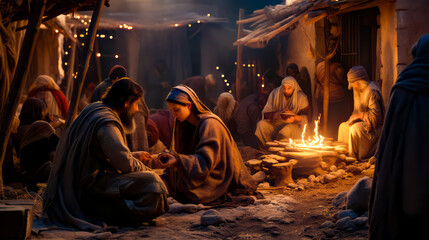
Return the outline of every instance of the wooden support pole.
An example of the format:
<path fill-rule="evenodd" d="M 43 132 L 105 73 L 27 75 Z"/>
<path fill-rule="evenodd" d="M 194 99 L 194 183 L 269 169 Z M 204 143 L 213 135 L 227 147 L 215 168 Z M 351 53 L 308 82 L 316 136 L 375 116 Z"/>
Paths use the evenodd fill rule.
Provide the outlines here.
<path fill-rule="evenodd" d="M 68 61 L 67 76 L 66 74 L 67 80 L 66 97 L 69 101 L 71 100 L 71 96 L 73 89 L 73 82 L 75 70 L 75 65 L 76 47 L 77 41 L 71 41 L 70 47 L 69 50 L 69 57 Z M 72 28 L 72 31 L 73 37 L 76 33 L 76 28 L 74 25 Z"/>
<path fill-rule="evenodd" d="M 239 101 L 241 100 L 241 84 L 243 72 L 242 70 L 243 68 L 242 53 L 243 47 L 240 43 L 237 46 L 237 60 L 236 79 L 236 100 Z M 238 27 L 237 39 L 241 39 L 243 30 L 243 25 L 239 22 Z M 244 17 L 244 9 L 239 8 L 239 20 L 243 19 Z"/>
<path fill-rule="evenodd" d="M 97 30 L 102 10 L 104 4 L 106 0 L 97 0 L 97 9 L 93 13 L 90 24 L 88 37 L 85 42 L 84 49 L 81 61 L 79 62 L 79 66 L 77 78 L 75 78 L 70 106 L 66 121 L 65 128 L 67 129 L 75 118 L 79 101 L 81 94 L 82 89 L 88 69 L 92 53 L 93 53 L 93 48 Z"/>
<path fill-rule="evenodd" d="M 326 55 L 325 64 L 325 76 L 324 83 L 323 114 L 323 133 L 327 135 L 328 117 L 329 104 L 330 72 L 330 60 L 329 56 L 330 30 L 330 25 L 329 21 L 326 17 L 324 20 L 324 24 L 325 46 L 325 57 Z"/>
<path fill-rule="evenodd" d="M 11 131 L 12 123 L 17 110 L 20 98 L 24 90 L 28 76 L 29 70 L 38 36 L 40 26 L 44 13 L 47 0 L 33 0 L 31 3 L 31 10 L 28 22 L 28 27 L 23 40 L 23 44 L 21 48 L 17 65 L 13 78 L 11 87 L 4 107 L 2 108 L 0 124 L 0 136 L 4 137 L 1 145 L 0 146 L 0 190 L 1 198 L 4 199 L 3 182 L 2 167 Z"/>

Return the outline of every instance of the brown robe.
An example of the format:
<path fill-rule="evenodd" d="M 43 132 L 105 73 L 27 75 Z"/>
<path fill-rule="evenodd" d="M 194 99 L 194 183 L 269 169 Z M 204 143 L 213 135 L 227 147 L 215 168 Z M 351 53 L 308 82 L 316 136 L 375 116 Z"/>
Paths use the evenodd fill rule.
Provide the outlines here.
<path fill-rule="evenodd" d="M 172 150 L 176 151 L 180 157 L 176 166 L 165 170 L 163 177 L 171 195 L 177 200 L 183 203 L 210 203 L 216 200 L 226 193 L 238 194 L 239 193 L 248 193 L 256 190 L 256 182 L 253 180 L 245 166 L 240 153 L 233 138 L 224 123 L 203 104 L 201 102 L 196 94 L 188 86 L 180 85 L 174 88 L 179 89 L 187 94 L 190 98 L 197 112 L 197 116 L 200 120 L 198 126 L 193 126 L 188 121 L 182 122 L 176 121 L 172 143 Z"/>

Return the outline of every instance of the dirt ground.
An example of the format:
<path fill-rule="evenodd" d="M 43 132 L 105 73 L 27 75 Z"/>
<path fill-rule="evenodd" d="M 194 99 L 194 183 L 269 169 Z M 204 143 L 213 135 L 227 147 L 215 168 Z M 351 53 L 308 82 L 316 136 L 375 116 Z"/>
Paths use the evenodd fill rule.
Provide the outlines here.
<path fill-rule="evenodd" d="M 259 188 L 258 190 L 264 195 L 265 199 L 256 201 L 255 204 L 233 208 L 214 208 L 225 221 L 218 225 L 202 226 L 201 221 L 201 215 L 211 207 L 199 206 L 199 211 L 192 213 L 169 213 L 157 218 L 152 224 L 144 224 L 138 228 L 111 228 L 110 232 L 94 233 L 65 229 L 53 228 L 46 225 L 37 217 L 41 212 L 42 205 L 40 199 L 36 205 L 36 216 L 33 221 L 33 230 L 29 239 L 292 239 L 348 239 L 355 240 L 368 238 L 368 229 L 366 225 L 352 231 L 339 230 L 335 226 L 327 227 L 320 226 L 328 221 L 335 223 L 335 215 L 341 210 L 332 205 L 332 201 L 338 193 L 350 190 L 357 181 L 363 177 L 373 175 L 373 166 L 358 175 L 351 175 L 326 184 L 317 184 L 304 190 L 300 190 L 288 188 Z"/>

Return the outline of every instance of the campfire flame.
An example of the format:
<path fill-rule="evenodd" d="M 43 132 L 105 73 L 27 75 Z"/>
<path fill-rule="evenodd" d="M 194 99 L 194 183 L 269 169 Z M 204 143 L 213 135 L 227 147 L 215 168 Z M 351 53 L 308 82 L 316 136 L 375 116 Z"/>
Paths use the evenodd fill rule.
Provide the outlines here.
<path fill-rule="evenodd" d="M 324 146 L 324 141 L 323 143 L 324 137 L 320 135 L 319 136 L 318 130 L 320 119 L 320 115 L 319 115 L 317 120 L 313 121 L 315 122 L 314 135 L 313 137 L 308 137 L 307 141 L 306 139 L 305 141 L 305 135 L 307 124 L 305 124 L 303 129 L 302 136 L 302 143 L 298 143 L 294 142 L 290 137 L 289 139 L 289 143 L 291 148 L 302 147 L 319 148 Z"/>

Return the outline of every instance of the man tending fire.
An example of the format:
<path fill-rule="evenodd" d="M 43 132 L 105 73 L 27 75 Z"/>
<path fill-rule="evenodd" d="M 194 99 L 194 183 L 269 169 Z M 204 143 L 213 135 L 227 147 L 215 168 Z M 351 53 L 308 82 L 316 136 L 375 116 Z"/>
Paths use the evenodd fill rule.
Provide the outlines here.
<path fill-rule="evenodd" d="M 282 85 L 271 92 L 268 98 L 267 103 L 262 111 L 262 120 L 258 122 L 257 128 L 255 134 L 259 141 L 261 148 L 266 148 L 266 143 L 275 140 L 289 139 L 290 138 L 295 139 L 300 138 L 303 127 L 308 121 L 308 115 L 312 112 L 306 95 L 302 91 L 294 77 L 288 76 L 282 80 Z"/>
<path fill-rule="evenodd" d="M 349 71 L 347 75 L 349 84 L 349 89 L 353 89 L 354 101 L 354 110 L 347 122 L 343 122 L 339 127 L 338 137 L 338 141 L 348 143 L 349 147 L 349 156 L 354 157 L 359 160 L 372 157 L 375 152 L 377 146 L 377 142 L 381 132 L 384 116 L 384 108 L 380 90 L 375 82 L 370 82 L 366 71 L 363 66 L 354 66 Z"/>

